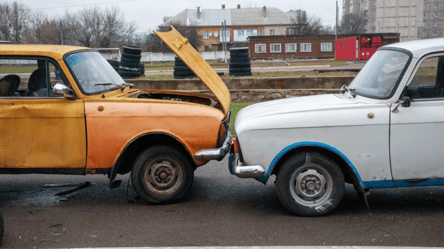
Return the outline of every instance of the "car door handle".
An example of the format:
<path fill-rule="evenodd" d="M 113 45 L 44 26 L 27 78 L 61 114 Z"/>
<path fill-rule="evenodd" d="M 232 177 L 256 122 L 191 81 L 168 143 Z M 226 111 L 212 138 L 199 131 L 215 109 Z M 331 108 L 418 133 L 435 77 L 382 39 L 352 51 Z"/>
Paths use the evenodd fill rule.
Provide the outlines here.
<path fill-rule="evenodd" d="M 14 105 L 14 103 L 7 101 L 0 101 L 0 105 Z"/>

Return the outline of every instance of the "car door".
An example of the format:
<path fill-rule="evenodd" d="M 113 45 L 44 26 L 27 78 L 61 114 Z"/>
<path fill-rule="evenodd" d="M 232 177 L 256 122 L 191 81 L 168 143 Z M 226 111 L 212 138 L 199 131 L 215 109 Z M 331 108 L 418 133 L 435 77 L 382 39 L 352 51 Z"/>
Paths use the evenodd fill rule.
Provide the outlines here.
<path fill-rule="evenodd" d="M 45 58 L 0 58 L 0 89 L 0 169 L 16 170 L 20 169 L 24 172 L 39 172 L 43 173 L 54 169 L 61 170 L 81 169 L 79 173 L 84 169 L 86 162 L 86 140 L 84 106 L 82 99 L 69 99 L 58 97 L 53 97 L 51 88 L 54 84 L 59 83 L 69 86 L 68 82 L 56 62 Z M 26 73 L 17 73 L 17 71 L 26 71 Z"/>
<path fill-rule="evenodd" d="M 409 85 L 404 91 L 403 95 L 409 97 L 411 102 L 409 107 L 405 107 L 399 106 L 397 112 L 392 106 L 390 133 L 390 148 L 392 173 L 396 186 L 424 185 L 444 184 L 444 155 L 443 151 L 444 145 L 444 54 L 430 55 L 420 60 Z"/>

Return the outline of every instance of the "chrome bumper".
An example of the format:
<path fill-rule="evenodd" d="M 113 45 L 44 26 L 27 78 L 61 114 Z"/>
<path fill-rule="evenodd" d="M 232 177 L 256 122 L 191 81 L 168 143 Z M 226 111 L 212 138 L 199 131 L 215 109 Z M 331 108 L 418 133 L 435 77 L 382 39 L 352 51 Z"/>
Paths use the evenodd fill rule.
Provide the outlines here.
<path fill-rule="evenodd" d="M 235 175 L 241 178 L 257 178 L 263 176 L 265 173 L 265 169 L 260 165 L 243 165 L 237 158 L 236 153 L 232 152 L 229 157 L 229 163 L 228 165 L 230 173 Z"/>
<path fill-rule="evenodd" d="M 232 142 L 232 137 L 231 132 L 228 131 L 226 140 L 224 141 L 223 145 L 219 148 L 203 150 L 199 151 L 194 154 L 194 157 L 198 160 L 218 160 L 218 161 L 222 160 L 225 156 L 230 150 Z"/>

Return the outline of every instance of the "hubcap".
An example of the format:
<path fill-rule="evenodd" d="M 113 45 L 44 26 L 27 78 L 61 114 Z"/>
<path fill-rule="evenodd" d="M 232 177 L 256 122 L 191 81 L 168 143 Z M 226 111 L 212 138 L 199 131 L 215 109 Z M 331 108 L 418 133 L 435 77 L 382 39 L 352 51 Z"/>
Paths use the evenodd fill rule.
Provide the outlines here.
<path fill-rule="evenodd" d="M 311 162 L 308 155 L 305 163 L 294 171 L 290 179 L 290 192 L 292 196 L 297 203 L 305 206 L 312 207 L 317 206 L 323 203 L 329 199 L 332 193 L 333 189 L 333 181 L 329 173 L 321 166 L 315 163 Z"/>
<path fill-rule="evenodd" d="M 180 186 L 183 180 L 182 170 L 177 162 L 169 158 L 165 158 L 152 162 L 147 166 L 145 171 L 144 178 L 145 183 L 149 190 L 157 194 L 162 195 L 166 195 L 174 193 Z"/>

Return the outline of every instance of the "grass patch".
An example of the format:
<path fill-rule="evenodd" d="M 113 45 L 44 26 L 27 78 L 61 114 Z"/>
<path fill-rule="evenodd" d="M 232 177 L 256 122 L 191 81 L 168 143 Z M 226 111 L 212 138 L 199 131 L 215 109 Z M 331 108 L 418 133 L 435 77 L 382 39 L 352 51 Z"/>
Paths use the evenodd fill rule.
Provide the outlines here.
<path fill-rule="evenodd" d="M 14 74 L 21 73 L 31 73 L 38 67 L 34 66 L 29 66 L 11 65 L 2 65 L 4 66 L 0 66 L 0 73 Z"/>
<path fill-rule="evenodd" d="M 293 62 L 289 62 L 290 66 L 310 66 L 321 65 L 340 66 L 345 65 L 346 61 L 327 60 L 317 60 L 315 61 L 309 61 Z"/>
<path fill-rule="evenodd" d="M 249 105 L 253 104 L 255 103 L 249 102 L 239 102 L 235 103 L 232 103 L 231 106 L 231 111 L 230 124 L 230 129 L 229 127 L 230 132 L 234 135 L 232 136 L 235 137 L 235 132 L 234 127 L 235 119 L 239 111 L 243 108 Z"/>

